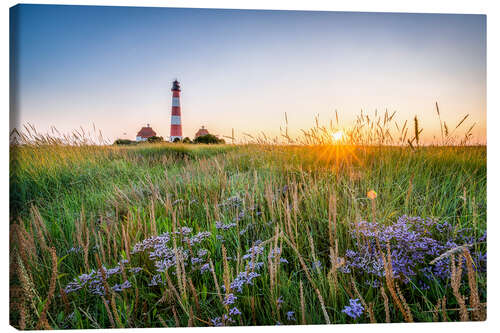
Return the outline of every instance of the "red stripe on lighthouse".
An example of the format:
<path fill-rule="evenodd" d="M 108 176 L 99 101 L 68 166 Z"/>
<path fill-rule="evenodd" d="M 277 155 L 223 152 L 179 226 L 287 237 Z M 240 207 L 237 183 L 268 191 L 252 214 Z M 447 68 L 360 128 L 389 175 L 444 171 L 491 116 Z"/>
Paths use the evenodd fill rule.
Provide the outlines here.
<path fill-rule="evenodd" d="M 181 114 L 181 112 L 180 107 L 172 107 L 172 111 L 171 114 L 174 115 L 180 116 Z"/>
<path fill-rule="evenodd" d="M 171 137 L 181 137 L 182 135 L 182 125 L 171 125 Z"/>

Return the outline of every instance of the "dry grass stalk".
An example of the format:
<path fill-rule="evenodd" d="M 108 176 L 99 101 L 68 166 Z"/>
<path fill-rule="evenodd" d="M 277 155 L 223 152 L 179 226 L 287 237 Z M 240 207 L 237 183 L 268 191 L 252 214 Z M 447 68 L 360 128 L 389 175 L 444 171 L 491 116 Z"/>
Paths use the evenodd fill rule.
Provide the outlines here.
<path fill-rule="evenodd" d="M 443 321 L 448 321 L 448 318 L 446 312 L 446 296 L 442 296 L 444 297 L 441 300 L 441 306 L 442 316 Z"/>
<path fill-rule="evenodd" d="M 177 237 L 173 237 L 173 249 L 175 254 L 176 266 L 175 265 L 177 281 L 178 289 L 181 293 L 184 298 L 185 294 L 185 290 L 183 288 L 182 277 L 182 273 L 181 264 L 183 267 L 183 263 L 181 260 L 182 252 L 178 249 L 177 244 Z M 173 223 L 173 232 L 174 236 L 177 230 L 176 220 L 175 216 L 176 216 L 175 212 L 172 213 Z"/>
<path fill-rule="evenodd" d="M 387 295 L 385 291 L 385 287 L 382 285 L 381 284 L 380 288 L 382 296 L 384 301 L 385 317 L 385 321 L 386 323 L 390 323 L 390 315 L 389 300 Z"/>
<path fill-rule="evenodd" d="M 46 239 L 47 231 L 45 227 L 45 223 L 44 223 L 40 214 L 38 210 L 35 206 L 31 206 L 32 220 L 38 235 L 38 240 L 41 246 L 42 250 L 46 251 L 50 251 L 46 242 Z"/>
<path fill-rule="evenodd" d="M 182 286 L 183 298 L 186 299 L 187 299 L 187 284 L 186 273 L 184 263 L 183 254 L 181 250 L 180 252 L 180 259 L 179 259 L 181 264 L 182 280 Z"/>
<path fill-rule="evenodd" d="M 440 301 L 439 299 L 436 305 L 435 304 L 433 311 L 432 309 L 433 322 L 438 322 L 439 320 L 439 311 L 440 305 Z"/>
<path fill-rule="evenodd" d="M 95 256 L 98 266 L 99 271 L 100 271 L 103 284 L 105 290 L 105 294 L 108 298 L 108 300 L 111 300 L 111 296 L 112 288 L 111 290 L 107 282 L 107 276 L 101 261 L 98 255 L 96 253 Z"/>
<path fill-rule="evenodd" d="M 135 286 L 135 296 L 133 308 L 133 312 L 132 314 L 135 319 L 137 315 L 137 309 L 139 305 L 139 291 L 137 286 Z"/>
<path fill-rule="evenodd" d="M 280 233 L 280 229 L 278 224 L 275 229 L 275 233 L 274 246 L 273 250 L 274 252 L 274 260 L 273 267 L 274 271 L 273 273 L 274 281 L 274 285 L 278 285 L 278 270 L 280 266 L 280 263 L 279 265 L 282 249 L 282 240 L 280 240 L 279 248 L 278 245 L 278 241 Z"/>
<path fill-rule="evenodd" d="M 19 302 L 18 303 L 18 304 L 19 318 L 18 326 L 20 330 L 25 330 L 26 328 L 26 310 L 25 305 L 23 301 Z"/>
<path fill-rule="evenodd" d="M 338 260 L 337 251 L 330 247 L 330 258 L 331 268 L 329 274 L 330 275 L 333 282 L 335 294 L 337 291 L 338 285 L 338 281 L 337 270 L 338 266 L 337 264 Z M 337 243 L 335 243 L 336 248 L 337 247 Z"/>
<path fill-rule="evenodd" d="M 192 309 L 192 308 L 191 306 L 189 312 L 188 325 L 186 326 L 191 327 L 193 327 L 193 321 L 194 315 Z"/>
<path fill-rule="evenodd" d="M 199 301 L 198 297 L 197 292 L 191 279 L 192 278 L 188 278 L 189 286 L 194 299 L 196 309 L 198 313 L 200 312 L 200 308 Z"/>
<path fill-rule="evenodd" d="M 112 237 L 113 241 L 113 250 L 114 258 L 118 258 L 118 248 L 117 244 L 116 237 Z M 118 227 L 114 228 L 117 229 L 117 228 Z"/>
<path fill-rule="evenodd" d="M 300 295 L 301 313 L 301 323 L 302 325 L 306 325 L 306 319 L 304 295 L 303 288 L 303 284 L 301 279 L 300 282 Z"/>
<path fill-rule="evenodd" d="M 486 319 L 486 313 L 482 307 L 480 301 L 478 289 L 476 279 L 474 268 L 473 269 L 474 264 L 473 260 L 468 249 L 464 247 L 463 254 L 465 258 L 467 270 L 469 287 L 470 291 L 470 306 L 472 309 L 472 314 L 471 312 L 472 319 L 477 321 L 481 321 Z"/>
<path fill-rule="evenodd" d="M 154 200 L 151 200 L 151 229 L 152 235 L 156 235 L 158 234 L 157 231 L 156 226 L 155 211 Z"/>
<path fill-rule="evenodd" d="M 129 242 L 128 237 L 129 239 L 129 235 L 128 231 L 125 231 L 125 227 L 122 223 L 122 236 L 124 243 L 127 260 L 131 261 L 130 260 L 130 253 Z"/>
<path fill-rule="evenodd" d="M 61 298 L 63 302 L 65 310 L 65 313 L 68 314 L 71 312 L 71 308 L 65 291 L 62 287 L 60 290 L 60 292 Z"/>
<path fill-rule="evenodd" d="M 39 320 L 37 326 L 38 329 L 42 328 L 46 328 L 50 327 L 47 321 L 47 312 L 49 308 L 55 293 L 58 269 L 57 268 L 57 258 L 56 251 L 54 247 L 49 249 L 51 257 L 52 265 L 52 269 L 47 300 L 40 315 Z"/>
<path fill-rule="evenodd" d="M 90 268 L 88 259 L 89 253 L 90 239 L 90 235 L 88 229 L 86 231 L 85 237 L 86 240 L 83 247 L 85 267 L 87 271 L 90 271 Z"/>
<path fill-rule="evenodd" d="M 335 194 L 331 194 L 333 195 L 330 195 L 329 206 L 329 236 L 330 246 L 332 250 L 334 247 L 334 239 L 336 235 L 336 232 L 337 206 L 336 198 Z"/>
<path fill-rule="evenodd" d="M 410 177 L 409 184 L 405 200 L 405 206 L 408 206 L 412 191 L 413 187 L 413 179 L 414 175 L 413 175 Z"/>
<path fill-rule="evenodd" d="M 109 307 L 108 302 L 104 297 L 105 296 L 101 296 L 101 298 L 105 306 L 106 311 L 112 328 L 116 328 L 116 324 L 115 324 L 113 316 Z"/>
<path fill-rule="evenodd" d="M 22 260 L 24 267 L 28 265 L 30 261 L 29 253 L 36 253 L 36 248 L 33 236 L 29 233 L 26 230 L 23 226 L 20 220 L 19 223 L 13 224 L 12 227 L 14 237 L 13 240 L 13 245 L 18 247 L 18 251 L 17 252 Z"/>
<path fill-rule="evenodd" d="M 318 260 L 316 256 L 314 242 L 311 234 L 308 229 L 307 233 L 310 247 L 313 260 L 313 261 L 315 264 Z M 315 265 L 317 264 L 314 265 L 317 272 L 319 274 L 321 273 L 319 265 Z"/>
<path fill-rule="evenodd" d="M 111 248 L 110 237 L 111 239 L 109 228 L 110 228 L 108 223 L 105 222 L 104 224 L 104 228 L 103 228 L 105 232 L 106 237 L 106 241 L 107 247 L 106 245 L 107 254 L 108 258 L 111 258 Z"/>
<path fill-rule="evenodd" d="M 273 277 L 274 271 L 273 266 L 273 262 L 270 255 L 269 255 L 267 259 L 268 259 L 268 269 L 270 284 L 271 297 L 274 299 L 274 275 Z M 269 249 L 270 253 L 272 251 L 272 247 L 271 245 L 269 246 L 270 250 Z"/>
<path fill-rule="evenodd" d="M 226 249 L 224 245 L 222 245 L 223 266 L 224 271 L 223 274 L 224 284 L 226 292 L 225 291 L 226 295 L 230 292 L 230 278 L 229 267 L 227 257 L 227 253 Z"/>
<path fill-rule="evenodd" d="M 117 309 L 116 302 L 116 298 L 114 292 L 111 296 L 111 306 L 115 319 L 115 321 L 118 325 L 118 327 L 123 328 L 123 323 L 122 325 L 121 319 L 119 313 Z"/>
<path fill-rule="evenodd" d="M 377 323 L 373 310 L 374 304 L 373 302 L 369 302 L 367 310 L 369 315 L 370 321 L 372 323 Z"/>
<path fill-rule="evenodd" d="M 383 261 L 385 274 L 386 284 L 391 295 L 396 305 L 402 314 L 406 322 L 413 322 L 413 318 L 411 317 L 411 313 L 408 312 L 401 302 L 401 300 L 397 294 L 395 289 L 393 276 L 392 263 L 391 252 L 389 242 L 386 245 L 387 255 L 387 259 L 382 251 L 380 251 Z M 379 249 L 380 250 L 380 246 L 378 243 Z"/>
<path fill-rule="evenodd" d="M 255 305 L 255 299 L 253 296 L 250 298 L 250 302 L 252 314 L 252 321 L 255 327 L 257 324 L 256 318 Z"/>
<path fill-rule="evenodd" d="M 436 258 L 432 260 L 429 264 L 434 264 L 438 261 L 439 261 L 447 257 L 450 257 L 455 254 L 458 253 L 463 252 L 465 248 L 466 249 L 474 245 L 472 244 L 465 244 L 453 248 L 445 252 Z"/>
<path fill-rule="evenodd" d="M 351 281 L 353 288 L 354 292 L 361 302 L 364 308 L 367 309 L 368 307 L 368 306 L 364 299 L 358 290 L 356 286 L 356 284 L 352 275 L 351 276 Z"/>
<path fill-rule="evenodd" d="M 172 310 L 175 323 L 176 327 L 180 327 L 181 326 L 180 323 L 177 312 L 175 306 L 172 306 Z"/>
<path fill-rule="evenodd" d="M 412 318 L 411 310 L 405 299 L 403 294 L 400 289 L 399 285 L 396 282 L 395 284 L 396 290 L 399 297 L 406 311 L 406 316 L 411 319 L 412 322 L 413 320 L 413 316 Z"/>
<path fill-rule="evenodd" d="M 170 276 L 169 274 L 165 274 L 165 275 L 169 289 L 175 296 L 179 304 L 182 306 L 182 300 L 178 292 L 174 286 L 170 278 Z"/>
<path fill-rule="evenodd" d="M 22 261 L 21 256 L 17 255 L 17 272 L 18 276 L 25 299 L 30 305 L 32 309 L 36 312 L 38 311 L 35 301 L 39 297 L 34 286 L 34 284 L 27 271 Z"/>
<path fill-rule="evenodd" d="M 450 257 L 451 280 L 451 284 L 453 291 L 453 293 L 459 305 L 460 311 L 460 321 L 468 321 L 469 319 L 464 297 L 460 294 L 460 290 L 462 271 L 462 256 L 459 257 L 458 268 L 455 262 L 455 257 L 452 253 Z"/>
<path fill-rule="evenodd" d="M 218 297 L 219 297 L 221 304 L 223 304 L 223 300 L 222 295 L 220 291 L 220 289 L 215 272 L 215 269 L 212 261 L 211 258 L 209 262 L 210 266 L 210 270 L 212 274 L 214 281 L 214 282 Z"/>

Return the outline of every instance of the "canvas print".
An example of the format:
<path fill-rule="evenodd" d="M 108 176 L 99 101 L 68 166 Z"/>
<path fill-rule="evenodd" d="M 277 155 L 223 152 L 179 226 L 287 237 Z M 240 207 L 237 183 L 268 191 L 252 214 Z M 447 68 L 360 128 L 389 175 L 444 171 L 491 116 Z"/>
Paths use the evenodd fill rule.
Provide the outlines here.
<path fill-rule="evenodd" d="M 10 7 L 10 324 L 19 329 L 83 329 L 440 322 L 483 321 L 487 319 L 486 120 L 486 16 L 469 14 L 424 14 L 397 13 L 55 5 L 22 5 Z"/>

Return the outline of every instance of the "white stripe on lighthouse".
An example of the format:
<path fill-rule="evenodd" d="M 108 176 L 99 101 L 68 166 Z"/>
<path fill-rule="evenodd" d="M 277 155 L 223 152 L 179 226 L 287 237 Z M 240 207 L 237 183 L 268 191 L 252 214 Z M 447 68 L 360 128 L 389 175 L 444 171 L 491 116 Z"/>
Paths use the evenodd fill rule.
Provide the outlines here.
<path fill-rule="evenodd" d="M 181 117 L 179 116 L 172 115 L 171 118 L 171 124 L 174 125 L 181 125 Z"/>
<path fill-rule="evenodd" d="M 172 106 L 175 107 L 179 107 L 180 105 L 179 97 L 173 97 L 172 100 Z"/>

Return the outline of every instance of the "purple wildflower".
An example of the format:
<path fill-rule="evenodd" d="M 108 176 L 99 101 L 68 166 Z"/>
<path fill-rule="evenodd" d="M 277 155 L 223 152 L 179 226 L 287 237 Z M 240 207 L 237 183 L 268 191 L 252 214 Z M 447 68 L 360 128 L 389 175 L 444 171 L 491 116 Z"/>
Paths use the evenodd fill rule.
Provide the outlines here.
<path fill-rule="evenodd" d="M 359 302 L 359 299 L 350 299 L 349 301 L 349 305 L 344 307 L 345 308 L 341 311 L 343 312 L 349 316 L 355 319 L 359 317 L 363 314 L 364 308 Z"/>
<path fill-rule="evenodd" d="M 237 225 L 236 223 L 223 224 L 222 222 L 218 221 L 215 222 L 216 228 L 216 229 L 223 230 L 221 231 L 226 231 Z"/>
<path fill-rule="evenodd" d="M 226 295 L 223 304 L 226 305 L 234 304 L 236 299 L 238 298 L 232 293 L 230 293 Z"/>
<path fill-rule="evenodd" d="M 320 269 L 322 265 L 320 261 L 318 260 L 314 262 L 313 261 L 312 268 L 318 270 Z"/>
<path fill-rule="evenodd" d="M 222 317 L 215 317 L 217 318 L 210 319 L 210 320 L 212 324 L 212 325 L 217 326 L 223 326 L 223 324 L 221 318 Z"/>
<path fill-rule="evenodd" d="M 211 271 L 210 265 L 207 263 L 205 264 L 203 264 L 200 269 L 201 273 L 205 273 L 207 271 Z"/>
<path fill-rule="evenodd" d="M 233 316 L 234 315 L 239 315 L 242 313 L 235 307 L 233 307 L 233 308 L 229 310 L 229 315 Z"/>
<path fill-rule="evenodd" d="M 129 271 L 135 274 L 143 270 L 143 268 L 141 267 L 132 267 L 134 268 L 129 268 Z"/>

